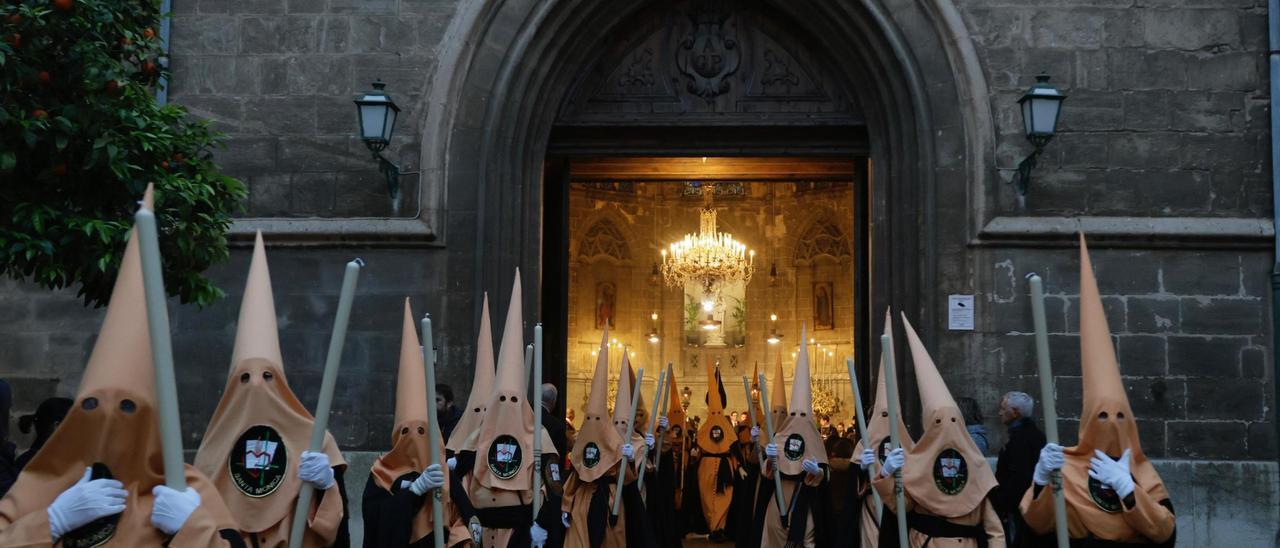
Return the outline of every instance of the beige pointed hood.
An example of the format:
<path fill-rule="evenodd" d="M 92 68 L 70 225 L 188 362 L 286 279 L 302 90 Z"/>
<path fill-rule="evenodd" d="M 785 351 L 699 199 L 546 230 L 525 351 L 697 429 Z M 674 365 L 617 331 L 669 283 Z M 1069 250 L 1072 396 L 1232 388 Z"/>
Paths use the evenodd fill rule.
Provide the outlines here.
<path fill-rule="evenodd" d="M 453 452 L 475 450 L 476 433 L 482 423 L 489 400 L 492 394 L 495 375 L 495 364 L 488 296 L 486 291 L 483 296 L 483 301 L 479 331 L 476 346 L 476 355 L 472 387 L 465 408 L 446 445 L 447 450 Z"/>
<path fill-rule="evenodd" d="M 301 482 L 297 472 L 301 453 L 308 449 L 314 418 L 296 397 L 288 385 L 281 355 L 271 282 L 263 239 L 260 231 L 256 237 L 239 316 L 230 372 L 223 394 L 206 430 L 194 464 L 211 479 L 244 532 L 262 532 L 291 517 Z M 334 467 L 345 467 L 346 463 L 332 436 L 326 433 L 323 449 Z"/>
<path fill-rule="evenodd" d="M 441 450 L 433 460 L 430 456 L 430 445 L 429 436 L 438 431 L 437 426 L 429 423 L 424 359 L 408 297 L 405 303 L 396 393 L 394 427 L 392 433 L 392 449 L 377 459 L 372 466 L 372 475 L 378 486 L 390 492 L 395 481 L 408 473 L 419 473 L 431 463 L 444 463 L 444 454 Z M 411 540 L 416 542 L 432 532 L 432 510 L 433 498 L 429 497 L 413 517 Z M 446 480 L 445 489 L 447 494 L 448 484 Z"/>
<path fill-rule="evenodd" d="M 531 472 L 533 465 L 533 411 L 526 397 L 528 392 L 523 359 L 524 347 L 522 313 L 522 294 L 519 270 L 517 268 L 497 360 L 495 386 L 486 407 L 485 418 L 479 430 L 476 445 L 476 463 L 473 471 L 474 479 L 490 489 L 527 490 L 532 486 Z"/>
<path fill-rule="evenodd" d="M 1089 477 L 1090 460 L 1095 456 L 1094 451 L 1099 450 L 1117 459 L 1127 450 L 1131 451 L 1130 470 L 1138 490 L 1144 490 L 1155 502 L 1168 499 L 1169 495 L 1159 475 L 1142 450 L 1134 414 L 1127 397 L 1085 240 L 1080 234 L 1080 309 L 1079 324 L 1083 397 L 1078 445 L 1064 449 L 1066 464 L 1062 470 L 1064 493 L 1067 503 L 1095 537 L 1112 540 L 1132 538 L 1136 532 L 1125 520 L 1118 497 L 1115 492 Z"/>
<path fill-rule="evenodd" d="M 624 347 L 622 354 L 622 361 L 615 399 L 613 415 L 613 424 L 621 439 L 626 443 L 631 443 L 636 451 L 634 465 L 639 466 L 642 462 L 643 456 L 643 435 L 636 432 L 636 427 L 639 423 L 639 415 L 637 414 L 632 423 L 630 435 L 626 433 L 628 419 L 632 419 L 632 408 L 631 401 L 636 377 L 631 367 L 628 352 Z"/>
<path fill-rule="evenodd" d="M 903 485 L 914 501 L 936 515 L 953 518 L 968 515 L 978 508 L 997 485 L 994 475 L 983 455 L 977 448 L 967 430 L 962 415 L 949 390 L 920 339 L 910 323 L 903 314 L 904 326 L 911 352 L 922 409 L 923 433 L 912 449 L 903 469 Z"/>
<path fill-rule="evenodd" d="M 666 444 L 675 450 L 682 451 L 685 445 L 685 431 L 687 415 L 682 405 L 682 398 L 675 375 L 674 370 L 669 368 L 668 387 L 668 404 L 667 415 L 669 426 L 666 432 Z"/>
<path fill-rule="evenodd" d="M 778 467 L 783 474 L 796 475 L 803 472 L 802 462 L 807 459 L 814 459 L 820 464 L 826 464 L 828 460 L 823 441 L 813 417 L 812 393 L 809 360 L 807 345 L 801 344 L 797 359 L 786 425 L 775 433 L 773 441 L 778 447 Z M 806 340 L 806 329 L 802 327 L 801 340 Z"/>
<path fill-rule="evenodd" d="M 606 326 L 597 357 L 597 362 L 582 425 L 575 438 L 575 447 L 571 454 L 571 462 L 580 480 L 592 482 L 617 469 L 617 465 L 621 458 L 620 448 L 623 442 L 609 415 L 607 405 L 609 368 L 608 331 Z"/>
<path fill-rule="evenodd" d="M 772 425 L 776 432 L 785 427 L 789 417 L 789 408 L 786 394 L 784 370 L 780 351 L 776 362 L 773 379 L 768 387 L 770 394 L 770 412 L 772 416 Z"/>
<path fill-rule="evenodd" d="M 105 537 L 112 546 L 160 546 L 167 540 L 150 523 L 153 487 L 164 483 L 164 468 L 157 413 L 157 399 L 137 230 L 131 230 L 100 331 L 80 381 L 74 405 L 53 435 L 26 466 L 0 504 L 0 530 L 12 525 L 17 537 L 22 524 L 9 521 L 38 512 L 42 515 L 55 498 L 82 478 L 86 467 L 95 466 L 95 477 L 109 477 L 120 481 L 128 493 L 124 511 L 113 519 L 95 521 L 63 535 L 60 545 L 89 544 L 90 539 Z M 209 512 L 192 513 L 193 527 L 226 527 L 233 522 L 219 500 L 208 500 L 201 506 Z M 207 488 L 207 479 L 194 477 L 190 470 L 186 480 L 197 489 Z M 141 207 L 152 210 L 152 186 L 148 185 Z M 41 533 L 48 538 L 47 520 Z M 220 520 L 217 526 L 208 523 Z"/>
<path fill-rule="evenodd" d="M 867 437 L 875 441 L 874 446 L 878 459 L 883 463 L 890 440 L 890 429 L 885 364 L 882 350 L 877 377 L 876 390 L 871 411 L 867 416 Z M 896 415 L 899 437 L 904 448 L 909 452 L 914 445 L 914 441 L 907 430 L 903 421 L 901 410 Z M 886 308 L 883 335 L 889 335 L 892 345 L 892 320 L 889 309 Z M 860 455 L 863 448 L 863 439 L 859 441 L 855 449 L 855 455 Z"/>
<path fill-rule="evenodd" d="M 643 433 L 647 429 L 649 417 L 649 412 L 645 403 L 644 394 L 644 390 L 641 389 L 639 398 L 636 405 L 635 414 L 633 425 L 633 432 L 638 433 L 643 437 Z M 623 356 L 623 368 L 626 372 L 631 387 L 635 387 L 637 381 L 635 371 L 632 367 L 628 356 L 629 351 L 624 347 Z"/>
<path fill-rule="evenodd" d="M 706 397 L 708 412 L 697 433 L 696 441 L 701 451 L 708 454 L 719 454 L 728 453 L 736 438 L 731 420 L 725 415 L 724 410 L 727 403 L 727 395 L 723 384 L 719 367 L 707 359 L 708 392 Z"/>

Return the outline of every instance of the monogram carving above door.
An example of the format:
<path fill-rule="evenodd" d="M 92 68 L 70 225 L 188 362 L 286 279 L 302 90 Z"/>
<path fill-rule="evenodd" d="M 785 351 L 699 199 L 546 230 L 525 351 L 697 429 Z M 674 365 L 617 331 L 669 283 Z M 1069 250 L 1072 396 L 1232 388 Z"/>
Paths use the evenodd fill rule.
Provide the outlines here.
<path fill-rule="evenodd" d="M 560 111 L 559 125 L 862 125 L 862 116 L 845 90 L 852 75 L 828 74 L 828 68 L 836 65 L 812 54 L 806 29 L 788 25 L 757 2 L 733 2 L 709 0 L 664 3 L 643 13 L 600 53 L 588 77 L 574 85 Z"/>

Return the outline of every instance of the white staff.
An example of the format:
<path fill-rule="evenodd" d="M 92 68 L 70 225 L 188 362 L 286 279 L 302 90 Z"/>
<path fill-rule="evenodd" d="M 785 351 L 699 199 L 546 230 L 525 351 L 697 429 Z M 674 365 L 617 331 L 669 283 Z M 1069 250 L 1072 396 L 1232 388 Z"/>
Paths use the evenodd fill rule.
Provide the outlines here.
<path fill-rule="evenodd" d="M 659 405 L 667 379 L 668 371 L 662 370 L 660 375 L 652 401 L 655 407 L 654 411 L 651 415 L 648 430 L 649 436 L 653 436 L 657 424 Z M 647 470 L 647 466 L 641 466 L 638 476 L 637 486 L 643 490 L 643 481 Z M 660 463 L 660 453 L 655 453 L 657 459 Z M 642 491 L 642 499 L 644 494 Z"/>
<path fill-rule="evenodd" d="M 638 368 L 636 376 L 636 384 L 634 388 L 631 403 L 631 412 L 627 421 L 624 436 L 624 441 L 629 443 L 633 429 L 636 410 L 639 400 L 644 372 L 644 368 Z M 619 513 L 626 469 L 628 464 L 626 458 L 623 458 L 619 464 L 618 476 L 614 499 L 611 511 L 611 515 L 616 518 Z"/>
<path fill-rule="evenodd" d="M 771 410 L 764 414 L 767 429 L 766 432 L 767 439 L 773 440 L 774 436 L 771 407 L 768 398 L 768 388 L 764 373 L 759 376 L 760 391 L 762 406 Z M 774 466 L 775 498 L 778 508 L 780 520 L 784 523 L 786 522 L 787 512 L 786 504 L 783 499 L 782 485 L 779 466 Z"/>
<path fill-rule="evenodd" d="M 866 422 L 857 378 L 852 357 L 847 357 L 846 362 L 851 384 L 855 406 L 855 419 L 859 436 L 863 441 L 864 448 L 874 449 L 872 445 L 873 441 L 868 438 Z M 878 492 L 874 489 L 868 489 L 873 497 L 877 521 L 881 518 L 882 503 Z M 873 460 L 870 471 L 869 477 L 874 478 L 879 468 L 877 460 Z"/>
<path fill-rule="evenodd" d="M 428 409 L 429 430 L 429 447 L 431 464 L 442 464 L 437 462 L 440 445 L 438 415 L 436 404 L 435 372 L 435 356 L 433 340 L 433 334 L 430 315 L 426 314 L 421 322 L 421 328 L 423 335 L 423 348 Z M 444 544 L 442 501 L 443 487 L 433 490 L 432 512 L 433 526 L 433 539 L 435 548 L 443 548 Z"/>
<path fill-rule="evenodd" d="M 881 336 L 882 352 L 885 368 L 886 386 L 888 397 L 888 416 L 890 427 L 891 446 L 894 450 L 901 448 L 901 441 L 896 427 L 898 423 L 899 403 L 896 374 L 892 343 L 888 334 Z M 907 548 L 908 543 L 905 496 L 900 469 L 893 471 L 899 548 Z"/>
<path fill-rule="evenodd" d="M 356 284 L 360 270 L 364 266 L 364 262 L 357 258 L 347 263 L 321 384 L 309 450 L 315 452 L 322 450 L 341 356 L 348 324 Z M 313 493 L 313 485 L 303 481 L 299 494 L 290 531 L 289 548 L 301 548 L 306 522 Z"/>
<path fill-rule="evenodd" d="M 1055 396 L 1048 344 L 1046 320 L 1044 306 L 1044 295 L 1042 279 L 1032 272 L 1028 276 L 1031 292 L 1031 301 L 1044 418 L 1046 439 L 1048 443 L 1059 444 Z M 1052 470 L 1050 474 L 1050 483 L 1052 490 L 1054 508 L 1057 545 L 1061 548 L 1066 548 L 1069 544 L 1065 501 L 1062 486 L 1060 470 Z"/>
<path fill-rule="evenodd" d="M 144 205 L 135 213 L 135 228 L 138 232 L 149 333 L 152 350 L 160 435 L 162 444 L 165 486 L 178 491 L 186 490 L 183 450 L 172 350 L 155 214 Z"/>
<path fill-rule="evenodd" d="M 533 463 L 534 467 L 532 512 L 535 522 L 539 513 L 542 500 L 541 490 L 542 484 L 542 459 L 542 415 L 541 394 L 535 394 L 536 398 L 529 398 L 534 404 L 535 422 L 534 420 L 535 432 L 533 443 Z M 534 392 L 541 392 L 535 387 L 540 387 L 542 375 L 543 328 L 541 323 L 536 323 L 534 331 L 534 344 L 526 348 L 526 357 L 531 351 L 533 355 L 533 380 L 532 384 L 535 388 Z"/>

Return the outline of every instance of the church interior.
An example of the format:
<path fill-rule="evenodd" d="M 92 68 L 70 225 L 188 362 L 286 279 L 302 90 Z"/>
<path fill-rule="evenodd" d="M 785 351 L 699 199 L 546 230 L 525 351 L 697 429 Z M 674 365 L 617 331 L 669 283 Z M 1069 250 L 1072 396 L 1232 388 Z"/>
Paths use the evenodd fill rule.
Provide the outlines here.
<path fill-rule="evenodd" d="M 741 377 L 771 371 L 775 360 L 782 359 L 789 386 L 797 350 L 806 343 L 813 358 L 815 413 L 848 422 L 854 410 L 845 358 L 854 355 L 857 287 L 867 285 L 864 254 L 867 226 L 860 210 L 867 188 L 856 181 L 858 158 L 683 157 L 679 158 L 595 158 L 571 161 L 568 197 L 568 343 L 566 405 L 577 426 L 581 420 L 601 338 L 608 327 L 611 380 L 615 384 L 624 352 L 635 368 L 645 368 L 644 400 L 651 400 L 660 368 L 670 361 L 683 404 L 691 417 L 705 415 L 708 364 L 719 365 L 732 412 L 748 409 Z"/>

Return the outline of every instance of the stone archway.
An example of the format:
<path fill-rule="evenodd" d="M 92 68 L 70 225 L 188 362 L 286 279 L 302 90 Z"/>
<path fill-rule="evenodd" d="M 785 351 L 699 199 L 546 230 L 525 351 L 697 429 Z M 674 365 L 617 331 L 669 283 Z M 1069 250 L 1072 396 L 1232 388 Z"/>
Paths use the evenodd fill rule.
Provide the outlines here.
<path fill-rule="evenodd" d="M 542 169 L 552 128 L 577 76 L 589 68 L 612 36 L 655 2 L 592 2 L 561 0 L 475 0 L 462 3 L 445 40 L 449 45 L 434 80 L 424 126 L 423 163 L 428 179 L 443 185 L 450 215 L 441 231 L 450 250 L 449 287 L 457 289 L 445 297 L 444 309 L 475 308 L 480 290 L 494 291 L 495 302 L 505 302 L 513 268 L 523 267 L 526 311 L 538 307 L 539 270 L 542 220 Z M 849 90 L 864 115 L 872 162 L 872 237 L 876 268 L 871 287 L 871 311 L 891 306 L 934 322 L 922 329 L 928 342 L 940 321 L 932 288 L 937 277 L 936 255 L 956 250 L 938 248 L 936 229 L 938 215 L 967 217 L 966 227 L 980 226 L 987 203 L 993 152 L 992 123 L 985 84 L 966 31 L 951 0 L 864 0 L 842 3 L 819 0 L 761 0 L 737 4 L 768 11 L 785 25 L 802 30 L 855 85 Z M 451 322 L 459 341 L 467 340 L 473 322 Z M 964 210 L 938 210 L 938 204 L 965 204 Z M 874 313 L 867 326 L 878 333 L 879 321 Z M 428 204 L 427 209 L 443 210 L 443 204 Z"/>

